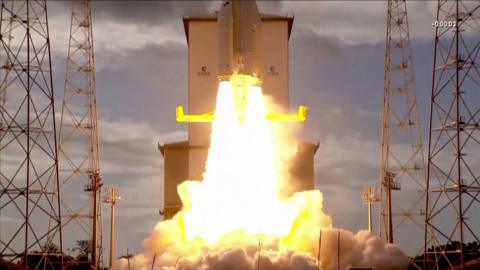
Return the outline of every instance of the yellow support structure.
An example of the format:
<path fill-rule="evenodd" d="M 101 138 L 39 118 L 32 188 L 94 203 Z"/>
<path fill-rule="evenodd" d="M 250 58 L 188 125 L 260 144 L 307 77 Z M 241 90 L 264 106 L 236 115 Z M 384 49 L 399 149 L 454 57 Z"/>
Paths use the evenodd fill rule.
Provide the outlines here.
<path fill-rule="evenodd" d="M 179 122 L 212 122 L 214 119 L 214 114 L 213 112 L 195 115 L 185 114 L 182 106 L 177 106 L 176 109 L 176 121 Z"/>
<path fill-rule="evenodd" d="M 296 114 L 292 114 L 272 113 L 267 114 L 266 117 L 268 121 L 295 121 L 302 122 L 306 120 L 307 112 L 307 107 L 303 105 L 299 106 Z M 213 112 L 195 115 L 185 114 L 182 106 L 176 106 L 176 122 L 212 122 L 214 119 L 214 114 Z"/>
<path fill-rule="evenodd" d="M 238 74 L 236 73 L 229 76 L 220 76 L 219 81 L 230 81 L 235 99 L 235 108 L 240 112 L 244 112 L 248 91 L 253 86 L 260 86 L 262 82 L 255 74 Z M 296 114 L 268 113 L 265 118 L 269 121 L 295 121 L 302 122 L 306 120 L 307 112 L 307 106 L 300 105 Z M 212 122 L 214 119 L 214 112 L 194 115 L 192 114 L 185 114 L 182 106 L 176 106 L 176 122 Z"/>

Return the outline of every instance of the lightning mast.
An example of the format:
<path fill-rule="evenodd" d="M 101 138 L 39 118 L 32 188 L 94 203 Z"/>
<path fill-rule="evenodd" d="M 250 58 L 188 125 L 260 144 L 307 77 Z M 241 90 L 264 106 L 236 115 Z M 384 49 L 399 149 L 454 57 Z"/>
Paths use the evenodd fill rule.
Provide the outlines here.
<path fill-rule="evenodd" d="M 106 203 L 110 204 L 111 208 L 110 227 L 110 244 L 109 265 L 109 269 L 112 269 L 115 256 L 115 206 L 117 202 L 121 199 L 120 194 L 117 187 L 110 187 L 105 190 L 105 197 L 103 200 L 104 203 Z"/>
<path fill-rule="evenodd" d="M 405 248 L 412 250 L 417 255 L 423 251 L 423 244 L 419 237 L 406 239 L 395 239 L 395 234 L 407 233 L 411 235 L 423 235 L 423 217 L 420 210 L 424 206 L 425 190 L 425 170 L 422 141 L 422 137 L 415 88 L 407 13 L 406 2 L 402 0 L 388 0 L 387 5 L 387 21 L 384 84 L 384 93 L 382 123 L 380 186 L 381 191 L 380 224 L 380 234 L 390 243 L 394 242 Z"/>
<path fill-rule="evenodd" d="M 61 117 L 59 137 L 60 171 L 61 192 L 65 195 L 62 199 L 62 207 L 66 210 L 64 214 L 63 233 L 71 237 L 65 240 L 66 244 L 74 245 L 74 241 L 90 241 L 89 256 L 80 256 L 77 262 L 90 265 L 94 269 L 101 269 L 103 249 L 101 219 L 101 191 L 102 181 L 100 175 L 96 94 L 91 9 L 91 0 L 72 1 L 72 9 L 68 52 Z"/>
<path fill-rule="evenodd" d="M 0 41 L 1 65 L 0 69 L 2 81 L 0 87 L 2 102 L 0 109 L 2 119 L 0 152 L 3 159 L 0 171 L 0 258 L 9 262 L 22 264 L 21 268 L 30 269 L 57 269 L 63 267 L 60 194 L 58 189 L 59 185 L 54 99 L 49 32 L 46 1 L 2 1 L 0 15 Z M 9 94 L 8 102 L 4 98 L 7 90 Z"/>
<path fill-rule="evenodd" d="M 364 187 L 362 195 L 362 201 L 367 204 L 367 209 L 368 229 L 371 233 L 373 229 L 372 214 L 372 203 L 378 202 L 380 200 L 377 196 L 375 191 L 375 187 L 367 186 L 368 187 Z"/>
<path fill-rule="evenodd" d="M 480 3 L 476 1 L 442 1 L 437 2 L 437 15 L 435 23 L 435 44 L 430 114 L 427 191 L 425 226 L 425 262 L 424 269 L 463 269 L 470 255 L 465 249 L 469 241 L 480 242 L 480 224 L 477 219 L 480 214 L 480 167 L 478 163 L 480 148 L 480 130 L 479 126 L 480 104 L 479 100 L 480 84 Z"/>

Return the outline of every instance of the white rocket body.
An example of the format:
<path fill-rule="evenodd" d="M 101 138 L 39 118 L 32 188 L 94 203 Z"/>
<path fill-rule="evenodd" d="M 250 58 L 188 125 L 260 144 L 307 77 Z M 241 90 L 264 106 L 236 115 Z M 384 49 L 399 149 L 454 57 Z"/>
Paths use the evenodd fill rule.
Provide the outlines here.
<path fill-rule="evenodd" d="M 222 5 L 218 13 L 219 53 L 219 73 L 220 77 L 229 76 L 235 73 L 259 76 L 260 72 L 261 46 L 261 19 L 255 1 L 222 1 Z"/>

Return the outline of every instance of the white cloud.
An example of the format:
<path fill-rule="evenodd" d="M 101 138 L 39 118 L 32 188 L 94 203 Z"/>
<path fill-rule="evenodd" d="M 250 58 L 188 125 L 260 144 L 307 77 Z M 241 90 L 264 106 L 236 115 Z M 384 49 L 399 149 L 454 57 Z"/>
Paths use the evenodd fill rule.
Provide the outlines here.
<path fill-rule="evenodd" d="M 275 7 L 264 10 L 269 12 L 292 13 L 295 15 L 295 26 L 301 28 L 307 28 L 322 36 L 332 36 L 348 43 L 366 43 L 383 42 L 385 38 L 386 20 L 386 1 L 283 1 L 281 7 Z M 416 38 L 432 38 L 434 29 L 431 24 L 435 18 L 435 13 L 436 1 L 408 1 L 407 8 L 411 37 Z"/>
<path fill-rule="evenodd" d="M 181 17 L 179 17 L 176 23 L 149 25 L 125 21 L 112 21 L 93 18 L 93 32 L 94 48 L 96 52 L 104 51 L 121 51 L 131 49 L 141 49 L 147 44 L 151 44 L 162 45 L 169 42 L 177 42 L 186 43 Z M 62 56 L 66 59 L 68 47 L 70 27 L 70 9 L 67 9 L 62 12 L 55 12 L 55 16 L 50 16 L 49 19 L 52 52 L 56 55 Z"/>
<path fill-rule="evenodd" d="M 126 119 L 107 119 L 99 121 L 101 146 L 102 170 L 105 173 L 119 174 L 124 173 L 134 173 L 142 175 L 157 173 L 163 161 L 157 148 L 157 143 L 167 141 L 180 140 L 186 138 L 186 133 L 182 131 L 175 131 L 162 134 L 150 125 L 145 122 L 138 122 Z"/>
<path fill-rule="evenodd" d="M 137 49 L 141 48 L 150 43 L 160 45 L 170 42 L 179 42 L 186 43 L 185 36 L 182 32 L 178 31 L 179 26 L 161 25 L 150 27 L 142 25 L 126 24 L 128 23 L 106 22 L 100 21 L 95 25 L 94 34 L 98 33 L 94 38 L 97 50 L 114 50 Z M 178 24 L 181 24 L 181 20 L 179 20 Z"/>

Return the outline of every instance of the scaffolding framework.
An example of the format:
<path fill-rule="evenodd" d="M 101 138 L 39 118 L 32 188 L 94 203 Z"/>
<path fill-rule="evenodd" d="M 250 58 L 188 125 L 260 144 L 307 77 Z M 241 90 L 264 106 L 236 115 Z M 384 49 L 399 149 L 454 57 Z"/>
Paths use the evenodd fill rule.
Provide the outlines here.
<path fill-rule="evenodd" d="M 470 257 L 465 248 L 473 241 L 480 242 L 480 224 L 477 219 L 480 214 L 480 168 L 479 164 L 480 142 L 479 122 L 480 108 L 479 96 L 480 84 L 480 39 L 480 3 L 476 1 L 443 1 L 437 3 L 434 58 L 430 113 L 428 164 L 427 177 L 428 176 L 425 225 L 425 262 L 424 269 L 444 269 L 451 268 L 464 269 L 465 263 Z"/>
<path fill-rule="evenodd" d="M 424 205 L 426 185 L 425 180 L 425 164 L 423 152 L 422 137 L 419 115 L 417 104 L 409 31 L 406 2 L 402 0 L 388 0 L 387 5 L 387 23 L 384 80 L 384 93 L 382 123 L 380 181 L 381 200 L 379 210 L 379 233 L 388 242 L 398 244 L 411 255 L 420 255 L 423 251 L 423 242 L 421 238 L 424 228 L 424 219 L 422 212 Z M 419 237 L 405 238 L 407 237 L 397 238 L 397 235 L 416 235 Z"/>
<path fill-rule="evenodd" d="M 103 265 L 103 248 L 101 204 L 101 191 L 102 181 L 100 175 L 98 123 L 95 82 L 95 72 L 92 27 L 91 1 L 87 0 L 81 1 L 72 1 L 72 8 L 70 30 L 64 89 L 59 136 L 59 148 L 60 190 L 64 196 L 62 198 L 63 220 L 62 229 L 65 236 L 64 245 L 72 247 L 79 241 L 89 241 L 90 248 L 87 256 L 80 256 L 75 263 L 88 264 L 94 269 L 101 269 Z"/>
<path fill-rule="evenodd" d="M 2 1 L 0 20 L 0 68 L 1 76 L 0 95 L 2 99 L 1 110 L 0 156 L 1 160 L 0 177 L 0 258 L 9 262 L 17 263 L 26 269 L 56 269 L 63 267 L 60 194 L 58 190 L 59 185 L 54 98 L 52 84 L 50 43 L 46 1 L 35 1 Z"/>

